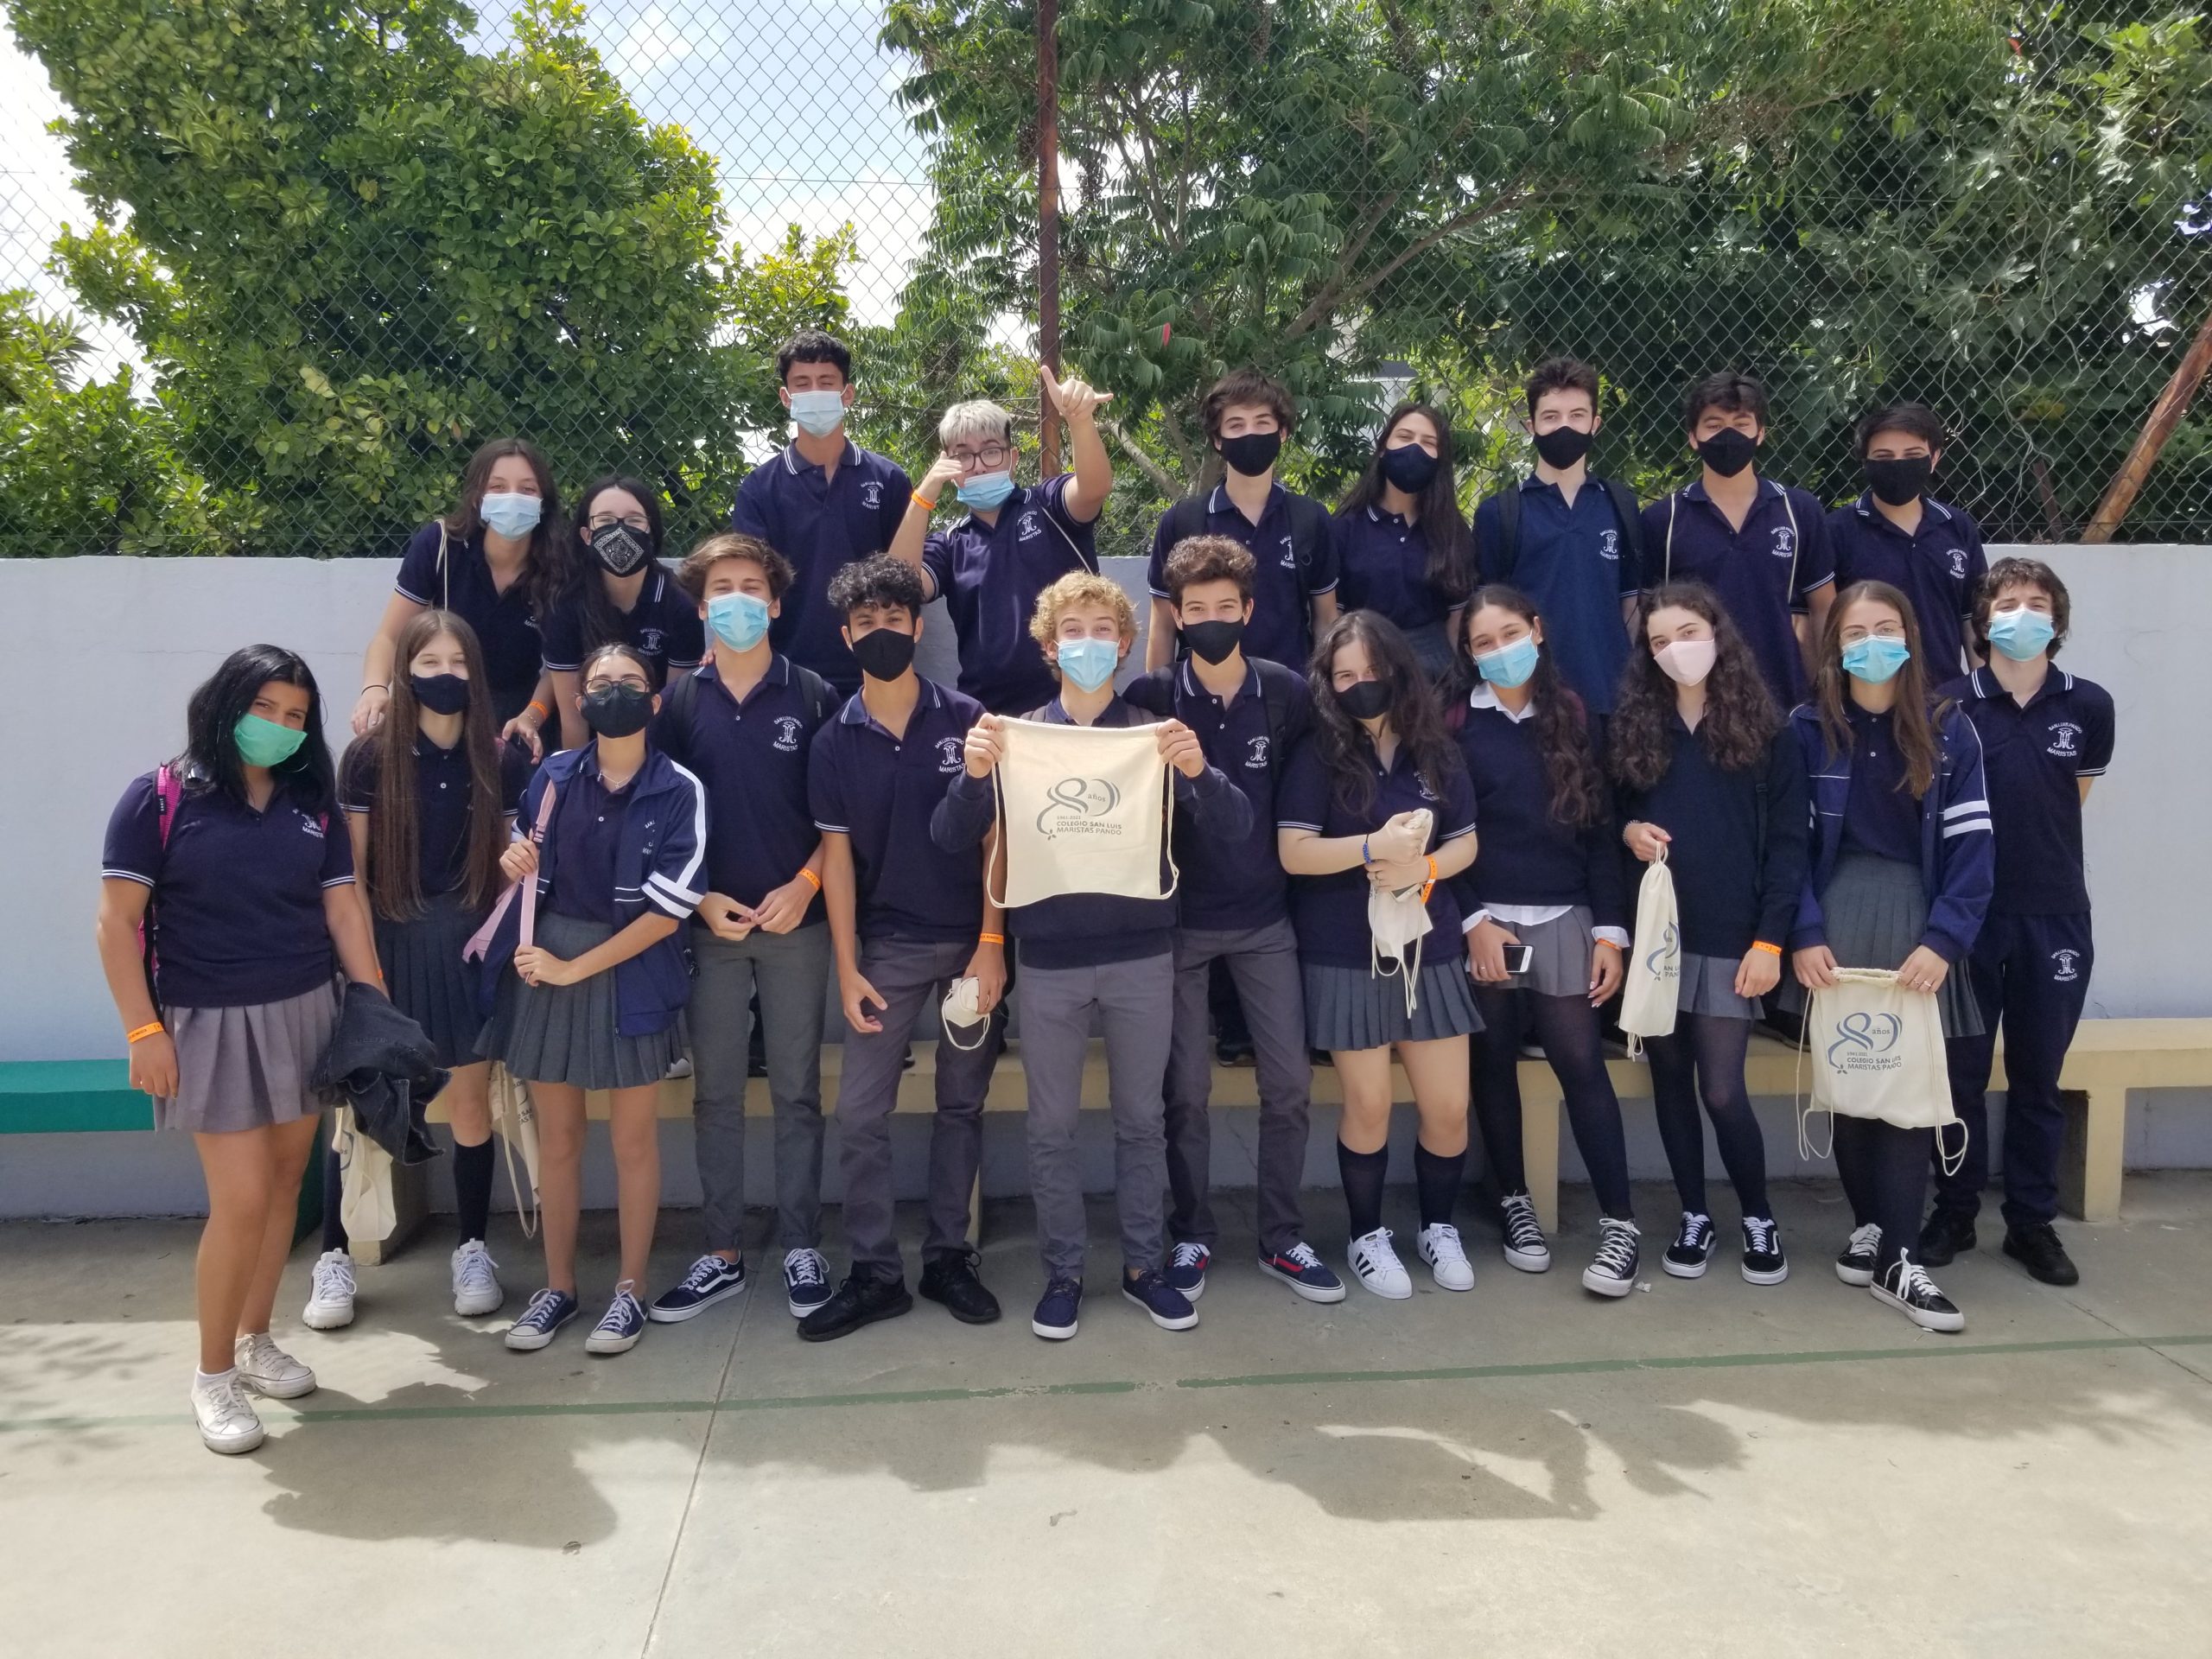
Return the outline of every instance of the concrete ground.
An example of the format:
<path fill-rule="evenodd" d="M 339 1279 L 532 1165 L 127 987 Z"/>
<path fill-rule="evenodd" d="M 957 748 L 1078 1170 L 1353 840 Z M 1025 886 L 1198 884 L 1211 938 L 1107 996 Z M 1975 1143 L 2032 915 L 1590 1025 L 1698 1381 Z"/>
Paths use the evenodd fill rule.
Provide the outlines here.
<path fill-rule="evenodd" d="M 506 1353 L 491 1321 L 451 1316 L 441 1239 L 365 1275 L 360 1320 L 342 1333 L 302 1330 L 307 1245 L 289 1277 L 277 1335 L 321 1373 L 319 1394 L 264 1411 L 273 1433 L 257 1455 L 222 1460 L 201 1450 L 188 1420 L 190 1224 L 152 1222 L 0 1226 L 0 1649 L 29 1655 L 567 1656 L 974 1652 L 994 1655 L 2208 1655 L 2212 1634 L 2212 1177 L 2132 1177 L 2125 1223 L 2065 1230 L 2085 1276 L 2071 1293 L 2037 1286 L 1985 1243 L 1938 1277 L 1970 1315 L 1962 1338 L 1928 1337 L 1834 1279 L 1827 1258 L 1847 1226 L 1833 1188 L 1783 1185 L 1777 1196 L 1797 1274 L 1773 1290 L 1745 1286 L 1726 1254 L 1701 1283 L 1665 1278 L 1651 1240 L 1642 1294 L 1601 1304 L 1576 1282 L 1592 1239 L 1587 1192 L 1571 1190 L 1558 1268 L 1538 1279 L 1504 1268 L 1488 1228 L 1471 1227 L 1478 1288 L 1387 1305 L 1356 1289 L 1340 1307 L 1307 1307 L 1250 1268 L 1248 1230 L 1225 1239 L 1193 1333 L 1163 1334 L 1117 1297 L 1095 1294 L 1072 1344 L 1038 1342 L 1025 1317 L 1040 1283 L 1021 1206 L 994 1207 L 983 1269 L 1010 1318 L 983 1331 L 958 1326 L 934 1305 L 832 1345 L 803 1345 L 766 1287 L 613 1361 L 587 1358 L 580 1325 L 541 1355 Z M 609 1289 L 611 1217 L 587 1225 L 587 1303 Z M 497 1238 L 513 1314 L 537 1279 L 529 1247 Z M 657 1280 L 683 1265 L 693 1218 L 664 1217 Z M 1094 1210 L 1092 1284 L 1113 1284 L 1111 1215 Z M 1317 1240 L 1341 1263 L 1341 1209 L 1313 1194 Z M 1645 1189 L 1643 1213 L 1660 1232 L 1668 1195 Z"/>

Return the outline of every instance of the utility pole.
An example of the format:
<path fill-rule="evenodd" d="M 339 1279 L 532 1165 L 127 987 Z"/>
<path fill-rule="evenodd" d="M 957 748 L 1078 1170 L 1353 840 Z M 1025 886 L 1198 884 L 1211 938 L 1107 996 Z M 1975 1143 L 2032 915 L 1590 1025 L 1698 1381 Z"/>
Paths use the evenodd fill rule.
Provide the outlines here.
<path fill-rule="evenodd" d="M 1040 359 L 1055 378 L 1060 374 L 1058 141 L 1058 69 L 1057 47 L 1058 0 L 1039 0 L 1038 20 L 1037 149 L 1039 213 L 1039 345 Z M 1039 385 L 1039 477 L 1045 480 L 1061 472 L 1060 421 Z"/>

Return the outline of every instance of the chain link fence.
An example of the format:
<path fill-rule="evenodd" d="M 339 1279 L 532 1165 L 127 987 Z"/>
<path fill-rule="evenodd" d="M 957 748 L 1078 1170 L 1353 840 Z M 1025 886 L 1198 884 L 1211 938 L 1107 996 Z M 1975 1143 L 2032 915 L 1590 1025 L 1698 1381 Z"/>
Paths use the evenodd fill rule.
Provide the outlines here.
<path fill-rule="evenodd" d="M 1688 475 L 1679 398 L 1712 368 L 1747 369 L 1774 391 L 1767 470 L 1840 501 L 1859 489 L 1853 423 L 1881 401 L 1928 401 L 1955 432 L 1937 484 L 2000 541 L 2080 537 L 2133 452 L 2156 451 L 2117 534 L 2124 539 L 2212 542 L 2212 398 L 2177 422 L 2152 418 L 2193 346 L 2212 346 L 2212 24 L 2183 3 L 1999 5 L 1971 0 L 1058 0 L 1059 353 L 1103 388 L 1118 480 L 1102 545 L 1139 551 L 1159 511 L 1205 474 L 1198 399 L 1223 369 L 1250 361 L 1283 376 L 1301 401 L 1292 480 L 1331 498 L 1358 471 L 1380 411 L 1409 392 L 1451 410 L 1469 500 L 1528 464 L 1517 385 L 1533 362 L 1562 351 L 1595 361 L 1607 383 L 1596 464 L 1655 495 Z M 0 553 L 393 554 L 411 526 L 448 505 L 469 450 L 510 431 L 539 442 L 569 489 L 611 469 L 656 481 L 679 538 L 721 523 L 742 472 L 783 441 L 772 355 L 794 328 L 824 326 L 855 346 L 861 440 L 922 472 L 946 403 L 988 395 L 1037 418 L 1039 10 L 1026 0 L 538 0 L 510 17 L 429 0 L 0 0 L 10 39 L 0 51 Z"/>

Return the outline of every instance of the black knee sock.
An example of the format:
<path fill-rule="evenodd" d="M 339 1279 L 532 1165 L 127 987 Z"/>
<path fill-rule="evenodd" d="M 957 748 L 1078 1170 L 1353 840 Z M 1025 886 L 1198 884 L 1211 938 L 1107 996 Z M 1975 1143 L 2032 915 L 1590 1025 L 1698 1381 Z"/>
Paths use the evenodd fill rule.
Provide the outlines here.
<path fill-rule="evenodd" d="M 347 1250 L 348 1241 L 342 1220 L 342 1166 L 336 1151 L 326 1151 L 322 1173 L 322 1250 Z"/>
<path fill-rule="evenodd" d="M 1356 1153 L 1338 1141 L 1337 1150 L 1352 1238 L 1358 1238 L 1382 1226 L 1382 1209 L 1388 1161 L 1387 1147 L 1368 1154 Z"/>
<path fill-rule="evenodd" d="M 1462 1185 L 1465 1153 L 1448 1155 L 1434 1154 L 1417 1142 L 1414 1150 L 1414 1166 L 1421 1220 L 1423 1227 L 1452 1224 L 1456 1198 Z"/>
<path fill-rule="evenodd" d="M 493 1143 L 489 1140 L 474 1147 L 454 1145 L 453 1169 L 460 1240 L 464 1243 L 485 1239 L 493 1180 L 494 1161 Z"/>

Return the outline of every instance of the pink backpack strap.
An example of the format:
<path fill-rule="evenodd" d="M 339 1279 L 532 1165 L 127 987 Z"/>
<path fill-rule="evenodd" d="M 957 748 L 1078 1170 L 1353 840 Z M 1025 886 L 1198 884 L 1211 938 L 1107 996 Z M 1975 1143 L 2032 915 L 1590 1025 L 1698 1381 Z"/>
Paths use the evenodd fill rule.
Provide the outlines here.
<path fill-rule="evenodd" d="M 157 767 L 155 778 L 155 786 L 157 804 L 159 842 L 162 850 L 166 850 L 181 804 L 181 783 L 180 776 L 171 766 L 165 763 Z"/>
<path fill-rule="evenodd" d="M 533 944 L 537 882 L 536 873 L 506 887 L 485 922 L 464 946 L 463 960 L 481 960 L 486 956 L 510 906 L 519 900 L 521 906 L 518 946 Z M 548 780 L 530 837 L 532 842 L 542 848 L 548 832 L 556 796 L 555 786 Z"/>

